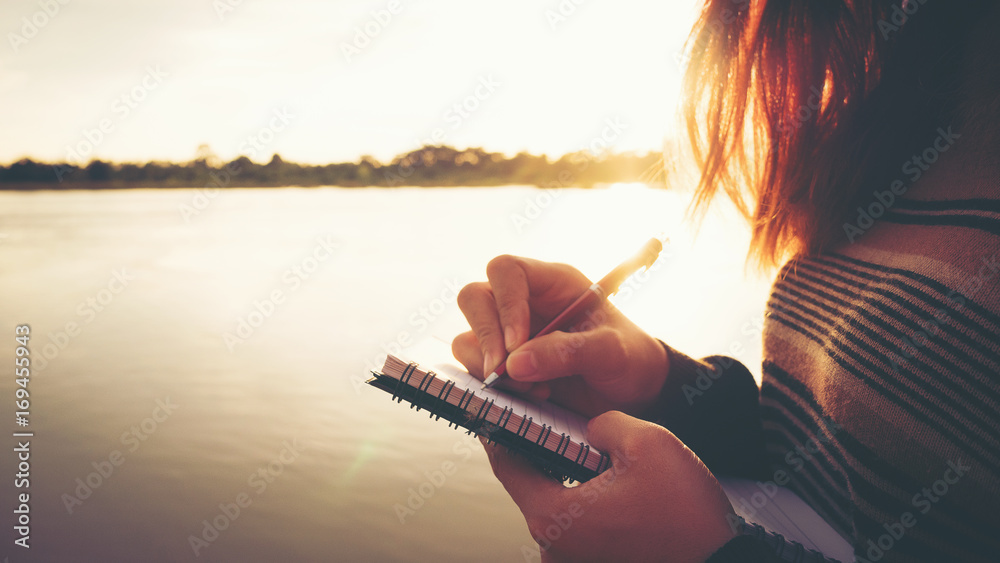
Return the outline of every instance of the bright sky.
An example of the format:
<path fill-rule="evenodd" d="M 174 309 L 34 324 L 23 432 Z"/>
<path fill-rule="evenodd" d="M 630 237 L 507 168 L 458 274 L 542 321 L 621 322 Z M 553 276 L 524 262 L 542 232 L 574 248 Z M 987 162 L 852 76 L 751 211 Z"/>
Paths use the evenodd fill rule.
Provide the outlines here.
<path fill-rule="evenodd" d="M 659 149 L 675 127 L 680 71 L 676 58 L 695 16 L 695 0 L 379 0 L 375 1 L 315 0 L 4 0 L 0 6 L 0 102 L 3 108 L 0 162 L 7 163 L 26 156 L 47 161 L 95 157 L 117 161 L 190 160 L 203 142 L 226 160 L 242 154 L 263 162 L 276 152 L 287 160 L 314 163 L 353 161 L 367 153 L 384 160 L 428 141 L 462 148 L 476 146 L 512 154 L 522 150 L 557 155 L 587 147 L 612 121 L 624 130 L 613 148 L 617 151 Z"/>

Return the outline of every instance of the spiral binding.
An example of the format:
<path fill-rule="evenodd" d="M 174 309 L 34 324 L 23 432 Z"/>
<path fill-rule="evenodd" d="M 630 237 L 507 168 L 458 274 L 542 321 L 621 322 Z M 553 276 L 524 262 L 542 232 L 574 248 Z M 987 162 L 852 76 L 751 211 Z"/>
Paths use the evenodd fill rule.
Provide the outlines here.
<path fill-rule="evenodd" d="M 462 410 L 465 410 L 471 401 L 474 395 L 469 389 L 465 389 L 462 396 L 460 398 L 457 407 Z M 449 421 L 449 428 L 453 423 L 456 429 L 461 427 L 459 423 L 454 421 Z"/>
<path fill-rule="evenodd" d="M 455 385 L 454 381 L 447 380 L 439 393 L 438 392 L 437 399 L 439 402 L 438 412 L 436 420 L 440 420 L 440 412 L 447 403 L 448 398 Z M 434 417 L 435 412 L 431 412 L 430 417 Z M 442 399 L 442 394 L 444 395 Z"/>
<path fill-rule="evenodd" d="M 509 407 L 505 407 L 501 413 L 497 423 L 498 426 L 506 431 L 506 425 L 509 421 L 511 416 L 513 413 L 513 409 Z"/>
<path fill-rule="evenodd" d="M 404 370 L 401 376 L 398 380 L 397 384 L 392 394 L 391 400 L 395 400 L 398 402 L 402 402 L 403 398 L 400 393 L 403 386 L 407 384 L 412 375 L 418 367 L 418 364 L 411 362 Z"/>
<path fill-rule="evenodd" d="M 567 449 L 570 442 L 569 437 L 565 433 L 561 433 L 560 440 L 556 447 L 555 453 L 559 455 L 564 455 Z"/>
<path fill-rule="evenodd" d="M 612 462 L 607 454 L 600 454 L 596 471 L 587 467 L 592 447 L 582 442 L 576 443 L 565 433 L 559 433 L 554 450 L 547 447 L 555 428 L 543 423 L 536 439 L 528 441 L 527 435 L 534 425 L 533 417 L 521 413 L 516 430 L 510 425 L 511 417 L 517 414 L 511 406 L 504 406 L 499 413 L 495 423 L 490 421 L 496 400 L 478 396 L 471 389 L 464 389 L 456 405 L 448 402 L 457 384 L 448 378 L 440 378 L 432 371 L 423 373 L 418 385 L 413 387 L 413 375 L 419 371 L 419 365 L 412 361 L 404 369 L 401 375 L 392 384 L 382 385 L 372 384 L 392 393 L 392 399 L 401 402 L 405 398 L 418 412 L 421 408 L 428 409 L 430 418 L 446 418 L 448 424 L 487 438 L 489 442 L 505 445 L 537 464 L 550 475 L 560 480 L 586 480 L 610 467 Z M 574 459 L 566 457 L 570 444 L 579 447 Z M 443 385 L 435 394 L 430 391 L 436 381 L 442 381 Z M 483 400 L 474 412 L 471 407 L 474 398 Z M 521 446 L 511 441 L 514 437 L 526 441 L 527 446 Z M 376 377 L 388 378 L 383 374 L 373 372 Z"/>
<path fill-rule="evenodd" d="M 484 399 L 479 409 L 474 417 L 470 422 L 466 433 L 470 434 L 474 432 L 478 433 L 477 431 L 484 422 L 496 400 L 490 399 Z"/>
<path fill-rule="evenodd" d="M 611 467 L 610 456 L 607 454 L 603 454 L 602 452 L 596 471 L 599 474 Z"/>
<path fill-rule="evenodd" d="M 548 426 L 543 423 L 542 428 L 539 434 L 539 438 L 535 441 L 536 445 L 543 446 L 547 443 L 548 435 L 551 434 L 551 426 Z"/>
<path fill-rule="evenodd" d="M 417 413 L 421 408 L 418 397 L 422 397 L 421 392 L 426 394 L 430 387 L 431 383 L 435 380 L 435 376 L 434 372 L 428 371 L 421 380 L 416 393 L 411 403 L 411 408 L 416 407 Z M 425 403 L 424 407 L 429 409 Z M 426 390 L 425 387 L 425 382 L 426 384 Z"/>
<path fill-rule="evenodd" d="M 522 416 L 520 424 L 516 433 L 517 437 L 525 438 L 528 430 L 531 427 L 532 417 Z M 521 433 L 523 428 L 523 434 Z"/>

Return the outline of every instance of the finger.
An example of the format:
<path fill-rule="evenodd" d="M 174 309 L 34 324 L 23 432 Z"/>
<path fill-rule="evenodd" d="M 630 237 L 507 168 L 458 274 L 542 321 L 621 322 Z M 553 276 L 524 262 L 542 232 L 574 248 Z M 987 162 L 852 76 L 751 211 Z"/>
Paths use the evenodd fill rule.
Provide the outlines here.
<path fill-rule="evenodd" d="M 544 511 L 553 506 L 565 489 L 562 484 L 548 477 L 520 456 L 513 455 L 504 448 L 486 442 L 485 438 L 480 438 L 483 443 L 494 473 L 526 518 Z"/>
<path fill-rule="evenodd" d="M 532 315 L 544 324 L 556 316 L 590 286 L 590 281 L 581 273 L 571 266 L 506 255 L 493 259 L 487 267 L 487 274 L 493 291 L 500 320 L 505 332 L 505 347 L 511 352 L 529 339 L 532 327 Z"/>
<path fill-rule="evenodd" d="M 530 335 L 530 326 L 529 287 L 528 276 L 522 259 L 504 254 L 491 260 L 487 266 L 487 274 L 494 296 L 500 323 L 503 328 L 505 350 L 510 351 L 521 345 Z"/>
<path fill-rule="evenodd" d="M 483 369 L 484 359 L 483 354 L 475 334 L 471 331 L 460 334 L 453 339 L 452 346 L 452 351 L 453 355 L 465 368 L 468 372 L 480 380 L 484 379 Z"/>
<path fill-rule="evenodd" d="M 591 419 L 587 426 L 587 440 L 590 445 L 606 453 L 621 449 L 624 439 L 636 430 L 643 422 L 618 411 L 609 411 Z"/>
<path fill-rule="evenodd" d="M 590 420 L 587 429 L 587 442 L 596 449 L 608 455 L 611 460 L 611 470 L 607 472 L 603 476 L 605 480 L 612 481 L 625 472 L 641 453 L 636 448 L 635 441 L 636 423 L 643 422 L 617 411 L 609 411 Z"/>
<path fill-rule="evenodd" d="M 621 366 L 626 364 L 627 350 L 618 330 L 607 326 L 600 326 L 583 332 L 555 332 L 529 341 L 509 355 L 507 362 L 507 371 L 514 380 L 535 382 L 552 380 L 578 374 L 592 381 L 620 377 Z"/>
<path fill-rule="evenodd" d="M 689 449 L 666 428 L 616 411 L 608 411 L 590 420 L 587 429 L 587 442 L 595 448 L 611 456 L 613 465 L 620 470 L 626 468 L 645 454 L 656 451 L 666 451 L 669 459 L 677 460 L 681 453 L 685 457 L 691 456 Z M 664 470 L 670 472 L 671 466 L 664 466 Z"/>
<path fill-rule="evenodd" d="M 454 356 L 466 369 L 472 375 L 480 381 L 485 379 L 483 368 L 484 361 L 482 352 L 478 342 L 473 332 L 469 331 L 456 336 L 452 344 L 452 352 Z M 541 400 L 547 399 L 549 393 L 547 389 L 535 388 L 544 386 L 525 382 L 520 382 L 507 378 L 501 378 L 496 387 L 528 395 Z"/>
<path fill-rule="evenodd" d="M 457 301 L 460 308 L 470 325 L 480 348 L 483 357 L 482 372 L 488 373 L 497 367 L 506 355 L 503 333 L 493 293 L 489 284 L 485 282 L 477 282 L 466 285 L 459 293 Z"/>

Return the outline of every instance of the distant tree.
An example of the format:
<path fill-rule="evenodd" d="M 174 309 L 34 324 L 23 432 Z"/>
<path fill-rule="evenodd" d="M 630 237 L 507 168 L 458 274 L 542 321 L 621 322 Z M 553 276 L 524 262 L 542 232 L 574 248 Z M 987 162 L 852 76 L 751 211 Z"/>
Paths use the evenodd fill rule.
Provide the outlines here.
<path fill-rule="evenodd" d="M 110 164 L 99 160 L 92 160 L 85 169 L 87 179 L 94 182 L 105 182 L 111 180 L 112 168 Z"/>
<path fill-rule="evenodd" d="M 14 163 L 7 169 L 3 175 L 4 181 L 14 183 L 41 182 L 49 182 L 55 179 L 53 173 L 51 166 L 41 164 L 37 163 L 30 159 L 24 158 Z"/>

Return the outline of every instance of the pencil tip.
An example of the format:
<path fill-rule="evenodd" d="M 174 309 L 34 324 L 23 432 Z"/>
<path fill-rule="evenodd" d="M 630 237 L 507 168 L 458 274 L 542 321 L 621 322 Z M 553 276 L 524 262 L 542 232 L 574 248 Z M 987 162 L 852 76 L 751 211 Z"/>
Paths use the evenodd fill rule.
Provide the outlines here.
<path fill-rule="evenodd" d="M 481 388 L 481 389 L 485 389 L 490 388 L 495 381 L 499 378 L 498 374 L 494 371 L 486 378 Z"/>

